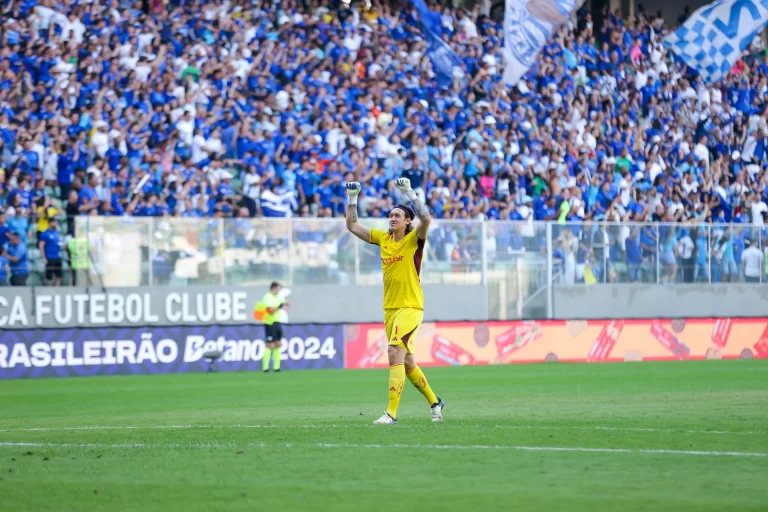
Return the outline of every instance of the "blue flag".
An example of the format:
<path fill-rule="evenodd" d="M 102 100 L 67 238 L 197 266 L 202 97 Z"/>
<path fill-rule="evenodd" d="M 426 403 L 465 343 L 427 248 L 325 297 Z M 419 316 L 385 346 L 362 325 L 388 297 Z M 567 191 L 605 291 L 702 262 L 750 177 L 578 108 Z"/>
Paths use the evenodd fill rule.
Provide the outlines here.
<path fill-rule="evenodd" d="M 664 39 L 663 44 L 687 65 L 697 71 L 707 84 L 717 81 L 726 75 L 762 28 L 768 23 L 768 0 L 721 0 L 700 8 L 677 30 Z"/>
<path fill-rule="evenodd" d="M 453 84 L 455 76 L 463 76 L 463 62 L 453 49 L 442 39 L 442 25 L 441 16 L 428 8 L 424 0 L 412 0 L 414 6 L 418 12 L 425 34 L 427 42 L 427 55 L 430 59 L 439 87 L 448 87 Z"/>

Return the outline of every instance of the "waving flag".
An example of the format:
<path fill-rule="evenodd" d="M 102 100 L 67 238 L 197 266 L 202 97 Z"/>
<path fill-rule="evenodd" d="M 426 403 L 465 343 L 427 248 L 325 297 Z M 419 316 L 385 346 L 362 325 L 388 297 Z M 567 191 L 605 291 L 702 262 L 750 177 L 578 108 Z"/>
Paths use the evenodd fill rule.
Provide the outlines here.
<path fill-rule="evenodd" d="M 440 87 L 448 87 L 452 85 L 455 77 L 460 77 L 464 75 L 462 61 L 456 53 L 442 38 L 441 34 L 442 30 L 441 17 L 438 13 L 431 11 L 427 6 L 424 0 L 412 0 L 414 6 L 418 12 L 427 39 L 427 55 L 430 59 L 434 71 L 436 75 L 436 81 Z"/>
<path fill-rule="evenodd" d="M 663 44 L 678 56 L 684 63 L 698 72 L 707 83 L 718 81 L 728 73 L 759 32 L 768 22 L 768 0 L 722 0 L 703 7 L 694 12 L 688 20 L 677 30 L 664 39 Z"/>
<path fill-rule="evenodd" d="M 291 217 L 293 211 L 298 208 L 295 191 L 288 191 L 280 194 L 276 194 L 268 190 L 261 192 L 260 203 L 264 217 Z"/>
<path fill-rule="evenodd" d="M 530 69 L 539 53 L 558 28 L 568 20 L 571 15 L 578 7 L 579 3 L 575 0 L 506 0 L 504 23 L 504 82 L 509 85 L 515 85 L 526 72 Z"/>

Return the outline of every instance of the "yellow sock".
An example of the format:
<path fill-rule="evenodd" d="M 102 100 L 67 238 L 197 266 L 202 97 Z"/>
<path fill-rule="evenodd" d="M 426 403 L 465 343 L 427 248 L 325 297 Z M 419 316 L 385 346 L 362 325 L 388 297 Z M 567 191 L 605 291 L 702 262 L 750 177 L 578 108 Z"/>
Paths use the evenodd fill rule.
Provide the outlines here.
<path fill-rule="evenodd" d="M 262 361 L 262 368 L 265 372 L 269 370 L 270 358 L 272 350 L 271 348 L 265 346 L 265 349 Z"/>
<path fill-rule="evenodd" d="M 404 364 L 400 364 L 390 365 L 389 391 L 388 395 L 389 399 L 386 413 L 394 419 L 396 419 L 398 407 L 403 389 L 405 378 L 405 371 Z"/>
<path fill-rule="evenodd" d="M 407 376 L 410 381 L 428 401 L 430 406 L 435 405 L 438 401 L 436 396 L 429 385 L 423 372 L 417 364 L 412 369 L 407 375 Z"/>

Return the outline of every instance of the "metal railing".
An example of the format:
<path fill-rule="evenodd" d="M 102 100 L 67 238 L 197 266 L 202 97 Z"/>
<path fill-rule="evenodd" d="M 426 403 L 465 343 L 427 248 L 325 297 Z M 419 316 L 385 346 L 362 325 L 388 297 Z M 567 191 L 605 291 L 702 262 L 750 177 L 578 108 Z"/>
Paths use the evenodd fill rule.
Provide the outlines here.
<path fill-rule="evenodd" d="M 625 223 L 619 224 L 578 224 L 554 225 L 554 250 L 552 255 L 556 266 L 564 269 L 561 282 L 590 284 L 609 283 L 638 283 L 661 284 L 690 283 L 765 282 L 768 266 L 768 226 L 733 224 L 703 224 Z"/>
<path fill-rule="evenodd" d="M 716 225 L 581 223 L 434 220 L 429 232 L 421 278 L 423 284 L 482 285 L 488 287 L 488 306 L 500 318 L 520 318 L 532 312 L 551 311 L 552 285 L 599 285 L 609 283 L 683 283 L 764 282 L 768 260 L 768 226 Z M 87 240 L 88 258 L 85 267 L 73 272 L 69 253 L 62 236 L 63 285 L 119 287 L 214 284 L 240 286 L 261 285 L 276 279 L 291 285 L 311 284 L 372 285 L 381 283 L 382 276 L 378 248 L 362 242 L 346 231 L 343 219 L 286 218 L 282 219 L 251 218 L 217 219 L 113 217 L 82 216 L 71 219 L 75 238 Z M 28 284 L 47 284 L 45 270 L 33 231 L 28 238 L 31 275 Z M 386 230 L 386 220 L 362 219 L 367 226 Z M 751 244 L 762 258 L 758 274 L 754 275 L 755 250 L 746 251 Z"/>

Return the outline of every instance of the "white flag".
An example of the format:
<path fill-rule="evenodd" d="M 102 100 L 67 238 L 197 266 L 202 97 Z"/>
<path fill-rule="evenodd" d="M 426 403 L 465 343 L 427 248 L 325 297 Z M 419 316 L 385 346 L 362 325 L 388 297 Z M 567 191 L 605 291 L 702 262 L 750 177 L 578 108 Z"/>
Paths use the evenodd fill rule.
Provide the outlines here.
<path fill-rule="evenodd" d="M 515 85 L 526 72 L 530 69 L 539 53 L 559 27 L 567 21 L 578 6 L 577 0 L 506 0 L 506 4 L 504 24 L 504 82 L 509 85 Z"/>

